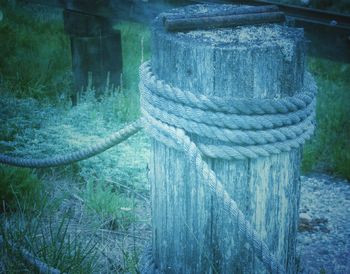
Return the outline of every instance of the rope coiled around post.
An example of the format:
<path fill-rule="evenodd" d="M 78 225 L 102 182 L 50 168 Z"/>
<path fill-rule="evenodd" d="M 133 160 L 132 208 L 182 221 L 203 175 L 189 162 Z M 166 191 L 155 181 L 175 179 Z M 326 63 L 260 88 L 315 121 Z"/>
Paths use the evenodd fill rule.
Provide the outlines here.
<path fill-rule="evenodd" d="M 192 107 L 208 111 L 212 111 L 223 112 L 233 114 L 244 114 L 248 115 L 259 114 L 266 114 L 287 113 L 303 109 L 314 100 L 316 85 L 313 81 L 311 90 L 304 90 L 292 97 L 281 98 L 277 100 L 273 99 L 245 99 L 223 98 L 215 96 L 208 96 L 201 94 L 195 94 L 188 91 L 184 91 L 176 87 L 173 87 L 158 78 L 152 73 L 149 62 L 145 62 L 140 66 L 140 71 L 144 84 L 151 89 L 153 93 L 171 101 L 180 103 Z M 306 77 L 312 80 L 310 75 L 307 74 Z"/>
<path fill-rule="evenodd" d="M 170 147 L 183 151 L 189 160 L 196 168 L 211 191 L 223 202 L 224 208 L 231 216 L 237 220 L 239 230 L 256 252 L 257 256 L 270 273 L 285 273 L 285 269 L 271 252 L 266 244 L 247 220 L 235 201 L 225 189 L 223 184 L 203 159 L 203 156 L 226 159 L 242 159 L 263 157 L 300 147 L 312 134 L 314 130 L 316 85 L 310 75 L 306 75 L 308 91 L 304 90 L 294 96 L 280 99 L 231 99 L 198 95 L 172 87 L 152 74 L 149 62 L 145 62 L 140 68 L 141 111 L 143 116 L 145 130 L 152 137 Z M 195 143 L 191 138 L 197 136 L 207 141 Z M 148 266 L 155 266 L 151 262 Z M 218 146 L 217 140 L 221 141 Z"/>
<path fill-rule="evenodd" d="M 263 157 L 273 154 L 277 154 L 301 146 L 311 136 L 314 130 L 315 110 L 316 101 L 315 96 L 317 88 L 315 82 L 307 72 L 304 82 L 308 90 L 304 90 L 292 97 L 287 97 L 279 99 L 236 99 L 199 95 L 173 87 L 156 78 L 151 72 L 149 63 L 145 62 L 140 69 L 141 80 L 140 84 L 142 111 L 144 116 L 148 116 L 149 121 L 157 120 L 172 126 L 180 128 L 193 135 L 203 137 L 206 142 L 200 141 L 197 145 L 205 156 L 214 158 L 233 159 L 239 159 Z M 211 145 L 215 141 L 222 141 L 219 145 Z"/>

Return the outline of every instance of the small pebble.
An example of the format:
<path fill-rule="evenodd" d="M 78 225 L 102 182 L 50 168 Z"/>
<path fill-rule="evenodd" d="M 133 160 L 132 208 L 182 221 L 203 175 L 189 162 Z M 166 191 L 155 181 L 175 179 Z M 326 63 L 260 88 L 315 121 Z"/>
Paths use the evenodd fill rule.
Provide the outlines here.
<path fill-rule="evenodd" d="M 326 273 L 350 273 L 350 263 L 348 259 L 350 256 L 350 227 L 349 223 L 350 217 L 350 202 L 348 198 L 350 195 L 350 182 L 345 180 L 323 174 L 313 174 L 312 176 L 302 176 L 301 198 L 298 233 L 297 240 L 297 248 L 300 258 L 301 274 L 318 273 L 323 270 Z"/>
<path fill-rule="evenodd" d="M 336 26 L 338 24 L 336 20 L 331 20 L 330 23 L 331 26 Z"/>
<path fill-rule="evenodd" d="M 300 212 L 299 217 L 301 220 L 301 221 L 310 222 L 311 222 L 312 219 L 309 214 L 305 213 L 301 213 Z"/>

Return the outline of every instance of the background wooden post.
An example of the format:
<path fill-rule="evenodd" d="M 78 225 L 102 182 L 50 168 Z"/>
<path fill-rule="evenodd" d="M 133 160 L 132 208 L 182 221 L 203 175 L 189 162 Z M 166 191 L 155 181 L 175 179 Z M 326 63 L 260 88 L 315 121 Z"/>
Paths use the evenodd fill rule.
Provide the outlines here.
<path fill-rule="evenodd" d="M 91 83 L 95 90 L 98 97 L 105 89 L 108 77 L 110 86 L 117 88 L 120 84 L 120 78 L 122 71 L 122 59 L 121 34 L 119 30 L 113 30 L 112 24 L 109 19 L 101 16 L 92 15 L 69 10 L 64 10 L 64 22 L 66 34 L 70 34 L 72 58 L 72 66 L 74 78 L 75 90 L 78 92 L 86 88 L 90 77 L 92 81 Z M 75 93 L 72 97 L 73 105 L 77 104 L 77 97 Z"/>
<path fill-rule="evenodd" d="M 164 30 L 161 18 L 157 18 L 152 25 L 152 71 L 161 79 L 172 85 L 191 92 L 224 97 L 247 98 L 279 98 L 293 95 L 301 90 L 303 83 L 305 50 L 302 30 L 278 25 L 250 26 L 227 29 L 171 33 Z M 247 248 L 246 241 L 238 235 L 237 223 L 224 211 L 220 202 L 200 181 L 200 177 L 193 166 L 188 163 L 183 153 L 167 147 L 153 139 L 150 164 L 150 178 L 152 189 L 153 258 L 157 267 L 167 273 L 265 273 L 265 270 L 254 254 L 254 250 Z M 237 202 L 240 208 L 283 265 L 287 267 L 289 273 L 295 273 L 295 252 L 300 186 L 299 170 L 300 166 L 300 149 L 294 149 L 290 152 L 254 160 L 239 160 L 231 161 L 215 159 L 205 159 L 222 181 L 230 194 Z M 200 8 L 202 13 L 206 6 L 185 8 L 176 12 L 183 13 L 194 12 Z M 191 135 L 192 140 L 198 140 L 198 136 Z"/>

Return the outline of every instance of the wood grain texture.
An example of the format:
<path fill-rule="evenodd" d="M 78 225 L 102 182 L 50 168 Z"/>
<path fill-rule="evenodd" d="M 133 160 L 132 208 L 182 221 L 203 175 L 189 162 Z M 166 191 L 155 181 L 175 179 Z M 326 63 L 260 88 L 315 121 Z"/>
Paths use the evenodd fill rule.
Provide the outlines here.
<path fill-rule="evenodd" d="M 278 98 L 292 95 L 300 91 L 303 84 L 305 51 L 302 30 L 275 25 L 268 25 L 230 29 L 195 31 L 184 33 L 168 33 L 163 29 L 160 17 L 154 21 L 152 29 L 152 69 L 157 76 L 174 86 L 193 92 L 224 97 L 247 98 Z M 246 240 L 238 235 L 237 222 L 224 211 L 222 204 L 205 186 L 195 168 L 188 163 L 182 152 L 171 149 L 153 139 L 150 164 L 150 178 L 152 189 L 153 254 L 157 268 L 166 273 L 265 273 L 263 266 L 254 255 L 254 251 L 246 244 Z M 206 159 L 253 226 L 267 243 L 270 248 L 287 268 L 289 273 L 295 273 L 295 252 L 300 186 L 299 170 L 300 166 L 300 150 L 295 148 L 292 152 L 254 160 L 230 161 L 214 159 Z M 196 12 L 197 6 L 174 11 L 175 14 L 181 12 Z M 199 136 L 191 135 L 193 140 L 198 140 Z M 208 6 L 201 6 L 201 13 Z"/>

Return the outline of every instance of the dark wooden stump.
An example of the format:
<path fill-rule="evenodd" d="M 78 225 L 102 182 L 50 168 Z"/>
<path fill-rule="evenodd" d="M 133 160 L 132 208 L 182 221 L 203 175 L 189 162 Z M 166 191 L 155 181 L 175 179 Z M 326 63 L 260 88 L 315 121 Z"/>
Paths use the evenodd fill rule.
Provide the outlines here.
<path fill-rule="evenodd" d="M 65 31 L 70 35 L 72 58 L 72 65 L 76 93 L 87 88 L 89 82 L 96 91 L 97 97 L 105 90 L 107 81 L 116 88 L 120 85 L 120 76 L 122 72 L 122 59 L 121 34 L 119 30 L 113 30 L 111 23 L 107 18 L 77 12 L 69 10 L 64 10 L 64 17 Z M 75 93 L 72 98 L 73 104 L 77 104 L 77 96 Z"/>
<path fill-rule="evenodd" d="M 206 30 L 173 33 L 165 31 L 160 17 L 152 25 L 152 70 L 159 78 L 176 87 L 196 93 L 235 98 L 280 98 L 293 95 L 300 91 L 303 85 L 305 48 L 302 30 L 279 25 L 248 26 L 228 29 Z M 202 183 L 195 167 L 190 165 L 182 152 L 172 149 L 153 139 L 151 152 L 150 169 L 150 178 L 152 189 L 153 258 L 156 266 L 163 273 L 265 273 L 266 271 L 252 250 L 238 232 L 237 222 L 223 208 L 221 201 Z M 252 160 L 238 160 L 206 159 L 210 166 L 221 180 L 230 194 L 256 230 L 289 273 L 295 273 L 296 239 L 300 190 L 300 148 L 291 151 Z M 206 6 L 195 6 L 176 11 L 175 14 L 186 13 L 205 12 Z M 202 138 L 189 134 L 194 141 Z"/>

